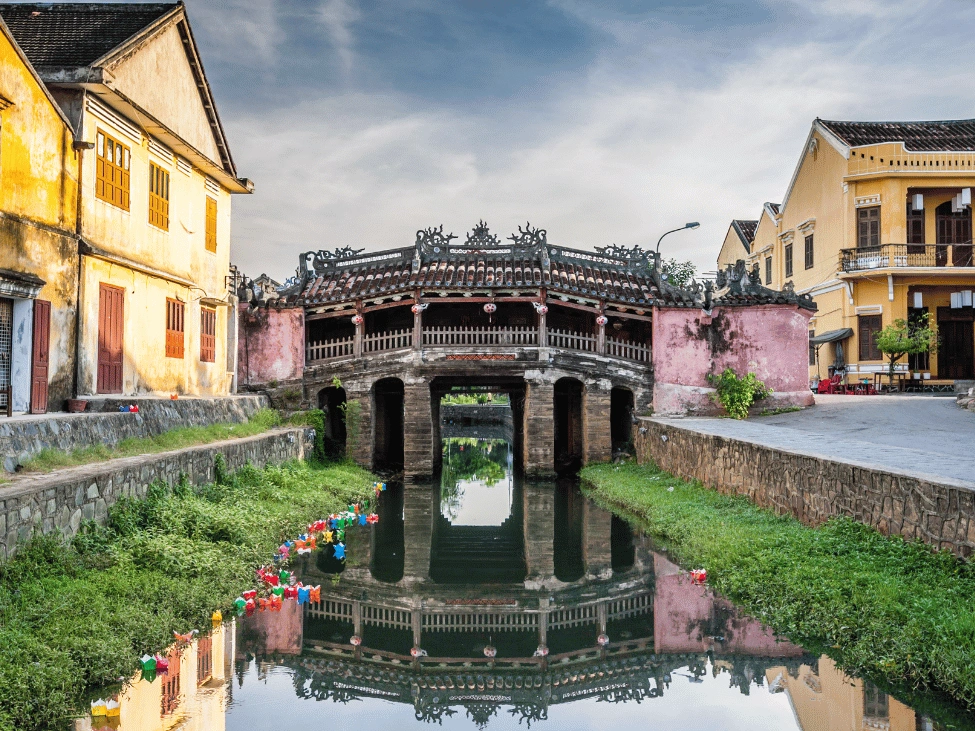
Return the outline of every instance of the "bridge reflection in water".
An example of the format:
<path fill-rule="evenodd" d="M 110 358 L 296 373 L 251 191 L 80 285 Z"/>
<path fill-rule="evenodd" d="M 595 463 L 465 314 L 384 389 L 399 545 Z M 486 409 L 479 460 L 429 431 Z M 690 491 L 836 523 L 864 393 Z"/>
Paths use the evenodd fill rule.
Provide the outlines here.
<path fill-rule="evenodd" d="M 710 714 L 701 710 L 718 705 L 727 728 L 916 729 L 914 712 L 859 681 L 850 681 L 824 659 L 827 676 L 820 680 L 820 659 L 777 637 L 728 602 L 690 581 L 689 576 L 622 521 L 583 498 L 576 481 L 525 483 L 511 471 L 510 449 L 491 432 L 485 440 L 469 430 L 444 442 L 444 471 L 437 487 L 392 486 L 380 501 L 380 524 L 355 536 L 349 560 L 335 584 L 314 558 L 305 558 L 297 568 L 304 582 L 323 585 L 323 601 L 299 614 L 263 614 L 243 619 L 238 644 L 238 677 L 246 694 L 252 674 L 268 679 L 285 670 L 296 698 L 339 702 L 365 701 L 363 722 L 401 722 L 407 706 L 416 721 L 483 727 L 510 727 L 552 719 L 559 729 L 609 723 L 627 703 L 673 696 L 682 709 L 674 728 L 700 728 Z M 262 704 L 243 700 L 230 711 L 229 728 L 245 728 L 266 716 Z M 858 691 L 861 705 L 843 700 L 842 710 L 825 716 L 823 687 L 836 696 Z M 760 686 L 779 696 L 748 697 Z M 642 723 L 639 716 L 626 715 L 623 725 Z M 568 717 L 555 709 L 576 708 Z"/>
<path fill-rule="evenodd" d="M 212 731 L 321 726 L 370 729 L 431 722 L 454 728 L 519 728 L 538 723 L 552 728 L 639 727 L 660 722 L 670 729 L 802 729 L 806 731 L 913 731 L 942 728 L 865 682 L 848 678 L 826 658 L 811 656 L 740 612 L 734 605 L 699 585 L 627 524 L 585 499 L 574 480 L 546 483 L 524 482 L 513 472 L 510 443 L 468 425 L 445 441 L 443 479 L 434 487 L 392 485 L 379 501 L 380 523 L 347 533 L 348 561 L 343 566 L 314 555 L 299 558 L 294 567 L 303 582 L 322 585 L 322 602 L 301 607 L 289 601 L 281 612 L 255 613 L 217 631 L 211 681 L 195 683 L 196 654 L 184 658 L 186 681 L 160 715 L 160 683 L 135 682 L 122 697 L 122 717 L 111 728 L 153 731 L 180 728 Z"/>

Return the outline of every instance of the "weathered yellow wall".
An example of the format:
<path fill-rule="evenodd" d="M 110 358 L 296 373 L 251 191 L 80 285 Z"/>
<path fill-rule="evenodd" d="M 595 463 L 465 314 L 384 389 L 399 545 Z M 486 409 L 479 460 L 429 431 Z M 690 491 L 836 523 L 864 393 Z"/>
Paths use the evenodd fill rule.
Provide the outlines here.
<path fill-rule="evenodd" d="M 87 393 L 95 393 L 97 384 L 97 351 L 99 292 L 101 283 L 124 288 L 124 337 L 123 393 L 165 395 L 174 393 L 200 395 L 225 395 L 229 390 L 232 376 L 226 370 L 226 353 L 227 308 L 217 308 L 216 358 L 213 363 L 200 362 L 200 310 L 199 291 L 92 257 L 84 257 L 82 292 L 83 301 L 82 358 L 79 389 Z M 167 297 L 185 302 L 184 358 L 166 357 L 165 345 L 166 301 Z"/>
<path fill-rule="evenodd" d="M 13 104 L 0 113 L 0 244 L 0 268 L 35 274 L 46 281 L 38 297 L 52 303 L 49 384 L 49 409 L 59 410 L 64 399 L 71 397 L 75 351 L 74 341 L 77 288 L 77 242 L 74 236 L 76 228 L 77 158 L 72 146 L 73 134 L 45 92 L 41 84 L 21 58 L 12 42 L 4 33 L 0 33 L 0 95 Z"/>
<path fill-rule="evenodd" d="M 231 193 L 221 188 L 216 194 L 206 186 L 206 177 L 195 168 L 189 176 L 180 170 L 173 155 L 162 155 L 149 148 L 149 139 L 143 135 L 140 142 L 127 136 L 123 129 L 86 110 L 86 137 L 93 139 L 99 129 L 130 146 L 132 159 L 130 174 L 130 211 L 125 211 L 95 197 L 96 150 L 84 153 L 83 234 L 87 242 L 112 255 L 192 283 L 191 287 L 86 256 L 84 260 L 83 301 L 84 318 L 83 351 L 79 389 L 88 394 L 96 393 L 99 282 L 126 287 L 124 394 L 131 395 L 146 393 L 164 394 L 176 392 L 194 395 L 227 395 L 231 387 L 232 375 L 226 371 L 227 307 L 217 307 L 216 352 L 215 363 L 200 363 L 200 298 L 225 299 L 230 260 Z M 170 171 L 170 222 L 168 232 L 149 225 L 149 161 Z M 185 355 L 183 359 L 165 358 L 165 297 L 172 297 L 187 303 L 185 322 Z M 207 251 L 205 245 L 206 197 L 218 200 L 217 252 Z"/>
<path fill-rule="evenodd" d="M 165 120 L 170 129 L 214 162 L 220 162 L 219 151 L 210 128 L 192 70 L 187 61 L 178 28 L 174 25 L 170 26 L 147 42 L 135 53 L 120 60 L 109 69 L 114 76 L 114 87 L 158 119 Z"/>

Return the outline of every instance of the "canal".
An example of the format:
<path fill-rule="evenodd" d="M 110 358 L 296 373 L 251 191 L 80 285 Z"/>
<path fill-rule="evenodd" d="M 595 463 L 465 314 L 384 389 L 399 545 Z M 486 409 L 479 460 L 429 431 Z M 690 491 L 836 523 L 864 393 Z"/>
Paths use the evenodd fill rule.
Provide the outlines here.
<path fill-rule="evenodd" d="M 828 657 L 813 654 L 779 637 L 692 577 L 628 523 L 585 498 L 575 477 L 549 482 L 525 482 L 516 473 L 511 437 L 496 426 L 473 425 L 450 429 L 444 439 L 440 482 L 434 486 L 390 483 L 378 500 L 379 524 L 348 531 L 344 563 L 322 551 L 298 557 L 292 564 L 299 582 L 321 588 L 321 601 L 302 605 L 287 600 L 280 611 L 258 611 L 223 622 L 221 668 L 212 668 L 211 680 L 197 688 L 183 687 L 179 709 L 173 711 L 187 729 L 241 731 L 278 728 L 418 728 L 431 723 L 450 729 L 580 729 L 613 728 L 933 731 L 944 727 L 865 681 L 845 676 Z M 148 702 L 125 705 L 111 729 L 161 729 L 156 695 Z"/>

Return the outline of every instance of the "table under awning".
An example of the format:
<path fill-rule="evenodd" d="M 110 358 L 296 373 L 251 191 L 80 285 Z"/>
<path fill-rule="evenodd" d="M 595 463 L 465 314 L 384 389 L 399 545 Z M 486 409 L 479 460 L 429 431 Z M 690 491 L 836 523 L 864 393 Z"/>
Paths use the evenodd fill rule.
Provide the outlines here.
<path fill-rule="evenodd" d="M 814 336 L 810 338 L 810 344 L 815 345 L 821 345 L 827 343 L 841 341 L 853 336 L 854 332 L 850 327 L 842 329 L 830 331 Z"/>

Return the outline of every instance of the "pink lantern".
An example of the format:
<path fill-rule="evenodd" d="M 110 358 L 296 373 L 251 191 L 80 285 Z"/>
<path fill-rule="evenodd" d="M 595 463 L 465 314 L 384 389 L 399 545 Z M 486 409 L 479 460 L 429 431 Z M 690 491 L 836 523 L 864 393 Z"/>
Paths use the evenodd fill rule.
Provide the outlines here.
<path fill-rule="evenodd" d="M 542 315 L 546 315 L 548 313 L 549 309 L 545 304 L 536 306 L 536 310 L 538 314 Z"/>
<path fill-rule="evenodd" d="M 608 319 L 607 317 L 603 315 L 599 315 L 596 319 L 596 321 L 597 325 L 602 326 L 600 327 L 604 326 L 608 323 Z"/>
<path fill-rule="evenodd" d="M 364 324 L 364 318 L 361 314 L 356 314 L 352 319 L 352 323 L 357 326 Z"/>
<path fill-rule="evenodd" d="M 610 643 L 609 637 L 604 633 L 600 633 L 597 638 L 597 642 L 600 647 L 605 647 Z"/>
<path fill-rule="evenodd" d="M 484 313 L 485 312 L 488 314 L 492 314 L 497 311 L 497 306 L 493 303 L 488 303 L 483 306 Z"/>
<path fill-rule="evenodd" d="M 355 647 L 359 647 L 362 643 L 361 637 L 357 635 L 353 635 L 350 639 L 349 644 Z"/>
<path fill-rule="evenodd" d="M 411 308 L 411 310 L 414 315 L 418 314 L 423 311 L 423 308 L 418 304 L 414 304 Z"/>

